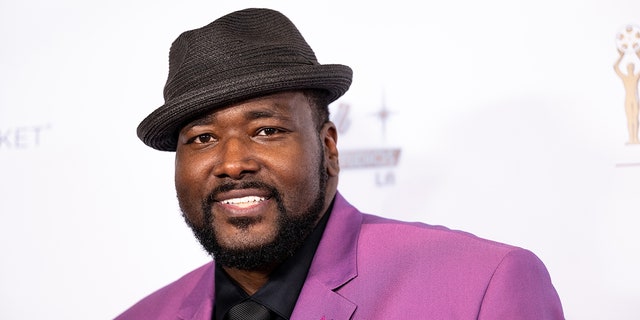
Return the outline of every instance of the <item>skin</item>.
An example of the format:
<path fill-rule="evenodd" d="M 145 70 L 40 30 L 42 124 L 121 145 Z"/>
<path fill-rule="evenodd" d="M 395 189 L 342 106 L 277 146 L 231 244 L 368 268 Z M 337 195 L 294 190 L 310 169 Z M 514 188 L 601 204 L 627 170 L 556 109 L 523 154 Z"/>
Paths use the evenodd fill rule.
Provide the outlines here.
<path fill-rule="evenodd" d="M 279 192 L 283 205 L 291 215 L 302 215 L 310 208 L 319 193 L 324 193 L 324 204 L 316 223 L 328 208 L 337 190 L 339 168 L 337 144 L 337 131 L 333 122 L 327 122 L 318 130 L 315 124 L 310 102 L 301 91 L 279 93 L 249 100 L 222 108 L 185 126 L 179 133 L 175 165 L 175 182 L 180 206 L 188 223 L 198 228 L 207 222 L 202 204 L 208 199 L 212 191 L 222 185 L 238 185 L 244 182 L 259 182 L 274 187 Z M 211 223 L 216 232 L 215 237 L 221 246 L 234 249 L 255 248 L 274 241 L 278 232 L 277 216 L 282 214 L 273 198 L 265 188 L 252 187 L 248 189 L 235 188 L 214 194 L 211 204 Z M 246 270 L 223 266 L 226 272 L 249 294 L 253 294 L 268 281 L 270 272 L 282 261 L 275 261 L 271 264 L 254 270 Z M 326 171 L 328 178 L 324 190 L 320 190 L 318 169 Z M 239 201 L 247 197 L 258 201 Z"/>

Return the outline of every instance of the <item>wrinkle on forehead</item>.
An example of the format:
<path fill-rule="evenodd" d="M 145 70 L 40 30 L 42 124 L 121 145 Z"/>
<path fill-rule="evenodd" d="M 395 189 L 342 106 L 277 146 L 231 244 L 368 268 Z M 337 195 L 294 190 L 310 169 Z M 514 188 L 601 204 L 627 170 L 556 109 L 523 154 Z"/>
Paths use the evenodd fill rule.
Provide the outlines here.
<path fill-rule="evenodd" d="M 215 123 L 221 111 L 237 108 L 244 109 L 250 109 L 245 111 L 240 110 L 237 112 L 242 112 L 245 120 L 249 121 L 266 118 L 277 118 L 283 120 L 290 120 L 291 116 L 289 111 L 292 106 L 280 103 L 276 101 L 266 106 L 262 102 L 261 105 L 254 108 L 251 103 L 239 105 L 233 105 L 228 107 L 215 110 L 192 121 L 183 127 L 183 130 L 202 125 L 208 125 Z"/>

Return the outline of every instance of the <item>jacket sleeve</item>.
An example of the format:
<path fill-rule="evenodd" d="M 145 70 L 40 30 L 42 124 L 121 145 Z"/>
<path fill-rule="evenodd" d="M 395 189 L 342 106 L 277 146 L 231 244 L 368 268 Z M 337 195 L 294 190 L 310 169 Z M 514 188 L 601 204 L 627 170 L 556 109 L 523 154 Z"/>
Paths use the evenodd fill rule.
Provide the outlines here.
<path fill-rule="evenodd" d="M 213 307 L 214 286 L 213 279 L 213 263 L 211 262 L 201 267 L 190 272 L 179 279 L 147 296 L 124 312 L 115 318 L 115 320 L 164 320 L 187 319 L 211 319 L 211 314 Z"/>
<path fill-rule="evenodd" d="M 487 287 L 482 303 L 478 319 L 483 320 L 506 319 L 521 320 L 549 320 L 564 319 L 563 311 L 559 297 L 552 283 L 548 272 L 541 260 L 529 251 L 522 249 L 515 249 L 507 254 L 497 267 Z"/>

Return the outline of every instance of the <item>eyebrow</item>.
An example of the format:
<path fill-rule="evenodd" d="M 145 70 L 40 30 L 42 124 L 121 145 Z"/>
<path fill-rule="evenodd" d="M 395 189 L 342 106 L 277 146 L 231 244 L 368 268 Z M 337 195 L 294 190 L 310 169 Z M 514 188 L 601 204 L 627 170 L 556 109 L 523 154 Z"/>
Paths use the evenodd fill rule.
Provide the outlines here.
<path fill-rule="evenodd" d="M 280 117 L 278 112 L 277 111 L 267 110 L 253 110 L 248 112 L 247 111 L 244 116 L 246 120 L 254 120 L 263 118 L 267 118 Z"/>
<path fill-rule="evenodd" d="M 270 105 L 270 109 L 263 109 L 251 110 L 245 114 L 245 119 L 249 120 L 253 120 L 263 118 L 277 118 L 288 119 L 289 117 L 286 112 L 282 112 L 288 109 L 288 106 L 278 103 L 274 103 Z"/>
<path fill-rule="evenodd" d="M 279 111 L 288 108 L 281 104 L 275 103 L 270 106 L 274 109 L 251 110 L 245 113 L 243 117 L 247 120 L 253 120 L 265 118 L 276 118 L 286 120 L 290 119 L 290 116 L 284 114 Z M 198 118 L 188 123 L 184 128 L 191 128 L 197 126 L 210 124 L 215 121 L 216 117 L 215 112 Z"/>
<path fill-rule="evenodd" d="M 207 114 L 207 115 L 197 118 L 187 123 L 183 128 L 183 129 L 190 128 L 197 126 L 204 125 L 211 123 L 215 118 L 214 114 Z"/>

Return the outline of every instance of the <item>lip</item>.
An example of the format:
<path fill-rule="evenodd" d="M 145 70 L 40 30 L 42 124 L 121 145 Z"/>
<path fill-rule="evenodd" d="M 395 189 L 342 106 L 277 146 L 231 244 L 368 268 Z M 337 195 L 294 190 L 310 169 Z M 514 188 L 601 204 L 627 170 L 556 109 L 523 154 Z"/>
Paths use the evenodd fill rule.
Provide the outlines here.
<path fill-rule="evenodd" d="M 237 189 L 218 194 L 214 199 L 213 205 L 219 210 L 216 210 L 229 216 L 233 216 L 237 217 L 242 216 L 244 217 L 249 216 L 257 216 L 265 214 L 265 211 L 272 200 L 271 194 L 267 190 L 257 189 Z M 228 203 L 224 203 L 224 201 L 235 199 L 245 198 L 246 197 L 257 197 L 262 198 L 265 200 L 239 204 Z"/>

